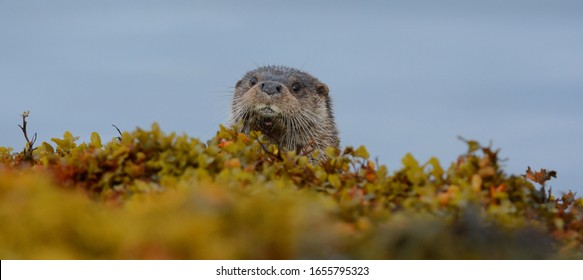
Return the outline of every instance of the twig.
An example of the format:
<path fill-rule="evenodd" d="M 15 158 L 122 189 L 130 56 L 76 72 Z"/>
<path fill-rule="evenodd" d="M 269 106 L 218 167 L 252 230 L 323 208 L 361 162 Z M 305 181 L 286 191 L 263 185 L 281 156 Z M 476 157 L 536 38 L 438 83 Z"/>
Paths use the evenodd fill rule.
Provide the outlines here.
<path fill-rule="evenodd" d="M 264 151 L 265 152 L 272 158 L 274 158 L 280 161 L 283 161 L 283 157 L 281 155 L 281 150 L 279 146 L 276 154 L 271 153 L 268 149 L 261 141 L 257 140 L 260 145 L 260 146 Z"/>
<path fill-rule="evenodd" d="M 303 146 L 300 150 L 300 155 L 303 156 L 307 156 L 313 152 L 314 152 L 316 148 L 315 145 L 315 141 L 312 139 L 307 145 Z"/>
<path fill-rule="evenodd" d="M 112 124 L 113 127 L 116 128 L 116 129 L 118 132 L 120 136 L 119 137 L 115 137 L 120 141 L 122 140 L 122 136 L 123 136 L 121 131 L 120 130 L 116 125 Z"/>
<path fill-rule="evenodd" d="M 36 149 L 33 146 L 37 139 L 37 135 L 36 131 L 32 137 L 33 138 L 29 138 L 27 131 L 27 123 L 26 119 L 29 115 L 29 111 L 27 111 L 22 113 L 21 118 L 22 116 L 22 125 L 18 125 L 21 129 L 24 135 L 26 142 L 25 148 L 23 150 L 24 160 L 34 163 L 33 152 Z"/>

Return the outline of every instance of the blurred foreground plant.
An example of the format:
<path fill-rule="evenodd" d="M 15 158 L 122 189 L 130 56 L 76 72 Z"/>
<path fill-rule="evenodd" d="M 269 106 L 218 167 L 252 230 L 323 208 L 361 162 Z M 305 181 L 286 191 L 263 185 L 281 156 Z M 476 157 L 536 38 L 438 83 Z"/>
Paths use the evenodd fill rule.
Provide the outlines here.
<path fill-rule="evenodd" d="M 570 192 L 557 197 L 544 189 L 545 182 L 552 177 L 546 169 L 536 172 L 529 169 L 525 175 L 508 175 L 500 168 L 498 151 L 467 140 L 468 151 L 445 169 L 435 157 L 422 164 L 409 154 L 402 158 L 403 167 L 392 172 L 385 166 L 371 160 L 365 147 L 328 148 L 326 161 L 314 166 L 306 156 L 265 145 L 259 132 L 246 135 L 222 126 L 214 138 L 205 143 L 186 135 L 166 134 L 154 123 L 150 130 L 136 129 L 104 143 L 96 132 L 92 134 L 88 143 L 78 143 L 78 138 L 69 132 L 33 149 L 32 143 L 19 153 L 14 153 L 11 148 L 0 147 L 0 258 L 104 259 L 315 259 L 520 259 L 583 258 L 583 200 Z M 542 187 L 537 188 L 527 180 L 532 180 Z"/>

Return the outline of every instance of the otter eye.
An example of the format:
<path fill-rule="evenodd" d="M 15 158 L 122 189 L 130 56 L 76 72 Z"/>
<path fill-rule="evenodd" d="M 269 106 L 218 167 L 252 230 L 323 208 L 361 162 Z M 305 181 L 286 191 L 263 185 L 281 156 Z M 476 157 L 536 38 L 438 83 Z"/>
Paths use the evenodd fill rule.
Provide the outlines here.
<path fill-rule="evenodd" d="M 301 87 L 299 83 L 294 83 L 291 88 L 293 92 L 297 92 L 296 93 L 300 91 L 301 89 Z"/>
<path fill-rule="evenodd" d="M 253 86 L 257 84 L 257 79 L 256 77 L 252 77 L 249 83 L 251 87 L 252 86 Z"/>

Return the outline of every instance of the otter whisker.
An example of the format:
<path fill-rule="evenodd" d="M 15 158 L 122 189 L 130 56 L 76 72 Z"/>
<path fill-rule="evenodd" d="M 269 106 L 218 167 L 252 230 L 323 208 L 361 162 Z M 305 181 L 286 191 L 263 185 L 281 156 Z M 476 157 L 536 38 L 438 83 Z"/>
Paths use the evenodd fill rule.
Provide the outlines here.
<path fill-rule="evenodd" d="M 324 151 L 327 146 L 338 146 L 339 142 L 338 135 L 333 116 L 331 101 L 328 95 L 328 87 L 312 76 L 302 71 L 283 66 L 265 66 L 249 72 L 238 82 L 235 88 L 231 106 L 230 126 L 238 126 L 240 131 L 247 133 L 255 129 L 262 132 L 266 140 L 283 148 L 300 152 L 304 152 L 316 150 L 323 151 L 317 159 L 309 155 L 310 159 L 315 162 L 326 157 Z"/>

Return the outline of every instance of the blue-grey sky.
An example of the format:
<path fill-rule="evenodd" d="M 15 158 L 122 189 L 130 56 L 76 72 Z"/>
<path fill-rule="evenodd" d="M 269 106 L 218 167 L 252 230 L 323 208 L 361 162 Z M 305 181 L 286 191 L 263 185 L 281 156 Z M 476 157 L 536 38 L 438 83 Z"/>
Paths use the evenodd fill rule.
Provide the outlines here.
<path fill-rule="evenodd" d="M 152 122 L 159 122 L 165 131 L 183 132 L 204 140 L 209 139 L 228 118 L 232 87 L 243 74 L 259 65 L 281 64 L 302 69 L 318 77 L 330 87 L 342 145 L 366 145 L 373 156 L 393 170 L 400 168 L 400 160 L 408 151 L 422 162 L 436 155 L 446 167 L 467 149 L 457 136 L 473 139 L 499 147 L 508 172 L 521 175 L 527 167 L 556 169 L 559 177 L 550 184 L 557 191 L 575 190 L 583 194 L 583 0 L 402 1 L 150 1 L 0 0 L 0 145 L 21 149 L 24 141 L 18 127 L 20 112 L 31 110 L 29 129 L 38 133 L 39 143 L 62 135 L 67 129 L 84 141 L 96 130 L 105 141 L 116 136 L 112 123 L 124 130 L 150 126 Z"/>

